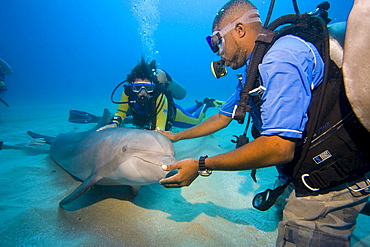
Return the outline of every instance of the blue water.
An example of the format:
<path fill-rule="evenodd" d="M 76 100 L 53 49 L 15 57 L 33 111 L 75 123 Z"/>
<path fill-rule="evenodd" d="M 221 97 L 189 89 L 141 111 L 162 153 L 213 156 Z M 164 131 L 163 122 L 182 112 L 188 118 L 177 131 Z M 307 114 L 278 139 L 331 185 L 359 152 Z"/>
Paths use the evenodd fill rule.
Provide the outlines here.
<path fill-rule="evenodd" d="M 214 16 L 227 0 L 195 0 L 189 1 L 155 0 L 0 0 L 0 57 L 12 67 L 14 73 L 6 78 L 7 91 L 3 99 L 9 103 L 9 109 L 0 103 L 0 136 L 0 141 L 27 140 L 26 131 L 30 130 L 53 133 L 76 131 L 83 127 L 66 123 L 67 116 L 60 116 L 60 111 L 40 113 L 28 108 L 30 104 L 50 104 L 50 110 L 64 104 L 63 113 L 75 108 L 75 102 L 99 102 L 98 114 L 104 106 L 114 111 L 116 107 L 110 101 L 110 95 L 115 85 L 124 80 L 143 55 L 148 59 L 156 59 L 159 68 L 165 69 L 170 75 L 186 87 L 188 94 L 185 100 L 175 102 L 185 107 L 197 100 L 209 97 L 226 100 L 234 90 L 237 80 L 235 75 L 243 70 L 233 71 L 229 68 L 229 76 L 216 80 L 210 70 L 210 62 L 220 59 L 208 47 L 204 37 L 210 35 Z M 163 243 L 173 246 L 210 246 L 222 245 L 241 246 L 246 243 L 273 243 L 278 220 L 265 212 L 261 212 L 250 208 L 251 196 L 265 189 L 252 182 L 248 172 L 213 175 L 210 179 L 221 178 L 219 182 L 209 185 L 207 180 L 200 180 L 198 184 L 182 190 L 163 190 L 159 187 L 145 187 L 132 203 L 128 200 L 110 201 L 105 205 L 101 202 L 77 212 L 68 212 L 58 209 L 58 199 L 53 198 L 67 193 L 66 187 L 73 188 L 76 184 L 48 158 L 48 148 L 30 151 L 12 150 L 2 150 L 0 164 L 3 168 L 1 186 L 5 199 L 1 207 L 5 224 L 2 242 L 11 244 L 5 246 L 51 246 L 77 246 L 81 243 L 94 243 L 95 238 L 106 245 L 113 243 L 139 246 L 135 241 L 142 238 L 153 246 Z M 228 151 L 234 148 L 230 133 L 222 133 L 197 142 L 177 143 L 185 152 L 179 158 L 195 153 L 212 155 Z M 333 23 L 346 20 L 354 0 L 334 0 L 328 13 Z M 277 0 L 271 21 L 284 14 L 294 13 L 291 0 Z M 306 1 L 297 0 L 302 13 L 314 10 L 321 0 Z M 256 0 L 255 4 L 259 8 L 261 19 L 265 20 L 270 1 Z M 368 235 L 367 218 L 363 216 L 356 227 L 357 233 Z M 270 170 L 261 169 L 258 175 L 274 182 Z M 25 111 L 36 116 L 29 120 L 21 114 Z M 133 213 L 133 217 L 123 218 L 125 210 Z M 54 127 L 55 122 L 61 122 L 62 129 Z M 234 134 L 240 134 L 244 130 L 242 125 Z M 357 234 L 352 241 L 361 244 Z M 84 104 L 78 104 L 81 110 L 85 110 Z M 39 198 L 30 197 L 40 192 Z M 254 236 L 255 231 L 261 234 Z"/>
<path fill-rule="evenodd" d="M 187 100 L 193 102 L 207 96 L 226 100 L 232 92 L 236 82 L 235 71 L 231 71 L 227 77 L 218 80 L 213 77 L 209 68 L 210 62 L 219 58 L 210 51 L 205 41 L 205 37 L 210 34 L 214 16 L 226 1 L 222 0 L 181 1 L 163 0 L 149 0 L 145 1 L 131 0 L 62 0 L 47 1 L 41 0 L 13 0 L 0 2 L 0 55 L 12 68 L 15 73 L 5 78 L 8 90 L 3 98 L 11 105 L 42 101 L 66 103 L 81 99 L 104 102 L 104 107 L 114 107 L 109 100 L 110 94 L 115 85 L 123 80 L 140 59 L 141 54 L 148 58 L 156 59 L 159 67 L 164 69 L 187 88 L 188 92 Z M 332 0 L 332 6 L 329 12 L 333 22 L 346 20 L 353 2 L 348 0 Z M 293 8 L 290 0 L 277 0 L 271 21 L 282 14 L 293 13 Z M 298 1 L 301 12 L 312 11 L 321 1 Z M 259 8 L 263 20 L 265 20 L 270 1 L 253 1 Z"/>

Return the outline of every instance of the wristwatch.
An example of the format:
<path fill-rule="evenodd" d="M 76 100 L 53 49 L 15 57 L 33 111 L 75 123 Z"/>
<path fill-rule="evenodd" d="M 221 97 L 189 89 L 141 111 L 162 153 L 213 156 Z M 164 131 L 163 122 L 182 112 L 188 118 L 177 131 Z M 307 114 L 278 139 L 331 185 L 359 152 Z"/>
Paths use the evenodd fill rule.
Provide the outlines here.
<path fill-rule="evenodd" d="M 122 118 L 119 116 L 114 116 L 109 123 L 110 124 L 112 124 L 114 123 L 118 126 L 116 127 L 120 126 L 121 122 L 122 122 Z"/>
<path fill-rule="evenodd" d="M 211 170 L 207 168 L 206 169 L 205 163 L 205 159 L 209 157 L 206 155 L 204 156 L 200 156 L 198 164 L 199 164 L 199 168 L 198 173 L 200 176 L 204 176 L 206 177 L 211 175 L 212 174 L 212 170 Z"/>

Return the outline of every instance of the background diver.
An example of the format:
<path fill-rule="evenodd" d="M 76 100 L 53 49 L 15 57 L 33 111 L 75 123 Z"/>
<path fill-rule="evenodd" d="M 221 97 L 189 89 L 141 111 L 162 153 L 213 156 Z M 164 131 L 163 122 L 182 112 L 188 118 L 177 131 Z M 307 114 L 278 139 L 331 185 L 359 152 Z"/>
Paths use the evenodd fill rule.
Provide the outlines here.
<path fill-rule="evenodd" d="M 124 91 L 119 102 L 111 101 L 120 104 L 109 125 L 103 126 L 100 130 L 107 128 L 118 127 L 128 115 L 132 115 L 134 125 L 143 128 L 153 130 L 158 128 L 162 130 L 169 130 L 173 126 L 183 128 L 188 128 L 199 124 L 205 117 L 206 110 L 210 107 L 220 107 L 224 102 L 206 98 L 201 102 L 196 102 L 195 105 L 185 109 L 174 103 L 173 98 L 179 100 L 184 98 L 186 94 L 186 90 L 167 73 L 163 70 L 156 68 L 155 60 L 149 63 L 142 58 L 139 64 L 133 69 L 124 82 Z M 115 91 L 114 89 L 112 97 Z"/>

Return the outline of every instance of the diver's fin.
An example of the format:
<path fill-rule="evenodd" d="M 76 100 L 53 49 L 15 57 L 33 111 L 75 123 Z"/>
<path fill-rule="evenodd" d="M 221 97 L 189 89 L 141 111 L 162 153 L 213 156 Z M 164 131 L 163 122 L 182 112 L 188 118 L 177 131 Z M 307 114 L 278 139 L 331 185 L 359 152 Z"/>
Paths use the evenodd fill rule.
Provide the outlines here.
<path fill-rule="evenodd" d="M 68 121 L 72 123 L 98 123 L 100 119 L 100 117 L 94 115 L 83 111 L 75 110 L 70 110 L 69 114 L 69 118 Z"/>
<path fill-rule="evenodd" d="M 38 138 L 42 138 L 44 139 L 46 143 L 51 145 L 52 143 L 52 142 L 57 138 L 48 136 L 35 133 L 31 131 L 27 131 L 27 134 L 30 136 L 35 139 Z"/>
<path fill-rule="evenodd" d="M 81 195 L 87 191 L 98 182 L 101 178 L 102 177 L 96 177 L 96 175 L 95 174 L 91 174 L 86 180 L 69 195 L 65 198 L 59 203 L 59 206 L 63 208 L 63 206 L 68 204 L 73 201 Z"/>

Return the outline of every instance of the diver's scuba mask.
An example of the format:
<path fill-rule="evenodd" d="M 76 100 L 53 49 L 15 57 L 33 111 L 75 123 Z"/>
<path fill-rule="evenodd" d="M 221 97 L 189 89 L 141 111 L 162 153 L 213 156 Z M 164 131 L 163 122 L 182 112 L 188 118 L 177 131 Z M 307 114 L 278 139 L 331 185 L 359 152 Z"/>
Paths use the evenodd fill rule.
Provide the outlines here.
<path fill-rule="evenodd" d="M 206 37 L 206 40 L 209 45 L 211 49 L 214 53 L 218 53 L 218 55 L 222 55 L 223 51 L 224 41 L 224 36 L 229 32 L 235 28 L 238 23 L 249 24 L 247 23 L 257 22 L 261 22 L 259 15 L 258 10 L 253 8 L 247 11 L 239 18 L 223 27 L 221 30 L 215 30 L 211 36 Z M 249 16 L 254 15 L 256 16 L 251 17 Z"/>
<path fill-rule="evenodd" d="M 153 93 L 156 87 L 154 83 L 147 81 L 138 81 L 130 84 L 130 87 L 133 92 L 137 94 L 137 98 L 136 103 L 138 103 L 141 105 L 146 105 L 148 101 L 152 96 L 151 93 Z"/>
<path fill-rule="evenodd" d="M 155 88 L 155 84 L 154 83 L 146 82 L 142 81 L 144 82 L 139 81 L 141 82 L 133 82 L 130 86 L 133 92 L 138 93 L 142 90 L 145 90 L 148 94 L 153 92 Z"/>
<path fill-rule="evenodd" d="M 235 28 L 238 23 L 248 24 L 254 22 L 261 22 L 258 11 L 257 9 L 250 9 L 244 13 L 241 17 L 230 23 L 225 26 L 220 30 L 215 30 L 211 36 L 206 37 L 207 42 L 213 52 L 223 56 L 224 52 L 225 42 L 224 36 L 229 32 Z M 221 61 L 211 62 L 211 69 L 213 74 L 217 79 L 222 77 L 226 75 L 227 71 L 224 65 L 224 60 L 219 60 Z M 255 15 L 252 18 L 251 15 Z"/>

